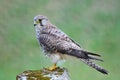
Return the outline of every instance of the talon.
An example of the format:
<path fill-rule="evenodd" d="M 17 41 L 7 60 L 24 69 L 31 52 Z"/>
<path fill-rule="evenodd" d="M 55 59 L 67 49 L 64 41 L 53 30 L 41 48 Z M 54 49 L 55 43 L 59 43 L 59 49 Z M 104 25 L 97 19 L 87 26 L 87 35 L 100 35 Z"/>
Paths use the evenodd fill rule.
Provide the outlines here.
<path fill-rule="evenodd" d="M 52 71 L 58 68 L 56 64 L 53 64 L 53 66 L 48 68 L 48 70 Z"/>

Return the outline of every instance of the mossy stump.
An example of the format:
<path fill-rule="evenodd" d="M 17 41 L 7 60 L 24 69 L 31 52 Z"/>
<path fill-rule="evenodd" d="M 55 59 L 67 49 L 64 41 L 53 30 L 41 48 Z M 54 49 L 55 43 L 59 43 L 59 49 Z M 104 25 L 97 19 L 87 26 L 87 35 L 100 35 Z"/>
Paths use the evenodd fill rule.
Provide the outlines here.
<path fill-rule="evenodd" d="M 22 73 L 18 75 L 17 74 L 16 80 L 70 80 L 67 70 L 64 68 L 58 68 L 52 71 L 49 70 L 45 68 L 44 68 L 40 70 L 29 70 L 25 71 Z"/>

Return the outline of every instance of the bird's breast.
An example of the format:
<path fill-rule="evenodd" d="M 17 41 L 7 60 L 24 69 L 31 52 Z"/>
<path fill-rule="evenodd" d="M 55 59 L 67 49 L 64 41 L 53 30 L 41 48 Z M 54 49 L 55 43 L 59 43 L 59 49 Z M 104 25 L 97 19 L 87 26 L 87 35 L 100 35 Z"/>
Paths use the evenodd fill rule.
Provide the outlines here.
<path fill-rule="evenodd" d="M 36 32 L 36 36 L 38 39 L 40 35 L 40 31 L 38 27 L 37 26 L 35 28 Z"/>
<path fill-rule="evenodd" d="M 51 54 L 51 53 L 46 55 L 49 57 L 50 57 L 50 58 L 54 64 L 55 63 L 56 63 L 60 61 L 65 59 L 65 56 L 63 54 L 57 53 L 53 53 Z"/>

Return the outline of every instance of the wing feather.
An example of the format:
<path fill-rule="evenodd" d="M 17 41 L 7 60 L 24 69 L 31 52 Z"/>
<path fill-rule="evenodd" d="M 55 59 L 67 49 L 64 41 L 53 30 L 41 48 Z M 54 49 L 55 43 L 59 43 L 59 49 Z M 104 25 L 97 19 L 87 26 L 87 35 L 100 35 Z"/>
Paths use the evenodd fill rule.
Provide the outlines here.
<path fill-rule="evenodd" d="M 88 59 L 98 60 L 103 61 L 101 59 L 94 57 L 94 56 L 101 56 L 97 54 L 96 54 L 81 50 L 81 48 L 72 42 L 67 42 L 66 40 L 60 39 L 62 38 L 55 36 L 57 35 L 53 35 L 45 33 L 43 34 L 41 34 L 39 38 L 40 39 L 38 39 L 41 44 L 41 45 L 44 49 L 46 52 L 55 52 L 53 53 L 58 52 L 64 54 L 71 55 L 69 56 L 74 56 L 79 58 Z M 92 57 L 88 55 L 92 55 L 93 57 Z"/>

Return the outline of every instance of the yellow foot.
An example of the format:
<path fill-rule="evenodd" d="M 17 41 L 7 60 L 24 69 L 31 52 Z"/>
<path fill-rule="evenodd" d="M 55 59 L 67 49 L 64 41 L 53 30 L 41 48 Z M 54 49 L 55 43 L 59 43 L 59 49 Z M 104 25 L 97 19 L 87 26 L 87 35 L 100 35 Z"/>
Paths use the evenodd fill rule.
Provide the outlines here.
<path fill-rule="evenodd" d="M 55 63 L 54 65 L 53 63 L 53 66 L 48 68 L 48 70 L 52 71 L 58 68 Z"/>

